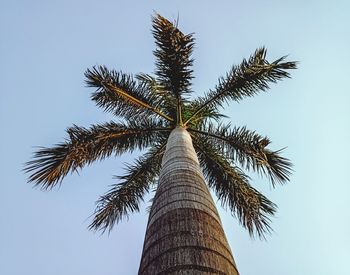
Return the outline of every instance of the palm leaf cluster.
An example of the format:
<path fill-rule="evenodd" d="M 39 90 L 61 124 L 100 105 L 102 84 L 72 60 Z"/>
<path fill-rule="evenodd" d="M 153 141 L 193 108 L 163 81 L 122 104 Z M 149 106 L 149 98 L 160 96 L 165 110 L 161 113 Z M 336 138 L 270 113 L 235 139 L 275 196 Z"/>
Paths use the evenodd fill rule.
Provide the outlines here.
<path fill-rule="evenodd" d="M 65 141 L 50 148 L 41 148 L 34 154 L 34 158 L 26 164 L 25 170 L 31 173 L 29 180 L 47 190 L 60 183 L 65 176 L 97 160 L 101 160 L 112 155 L 118 156 L 126 152 L 147 149 L 146 153 L 138 158 L 135 163 L 127 166 L 125 175 L 117 177 L 117 183 L 97 201 L 97 207 L 90 228 L 103 230 L 110 229 L 118 222 L 131 213 L 139 210 L 139 205 L 145 195 L 155 183 L 161 167 L 161 161 L 169 134 L 176 127 L 185 127 L 192 137 L 193 143 L 209 186 L 215 191 L 223 206 L 227 207 L 252 236 L 256 234 L 261 237 L 270 230 L 270 217 L 276 212 L 276 205 L 257 190 L 251 186 L 250 179 L 243 171 L 252 171 L 268 177 L 273 187 L 278 183 L 283 184 L 289 180 L 291 169 L 291 162 L 280 155 L 282 151 L 274 151 L 266 147 L 271 143 L 269 139 L 243 127 L 234 127 L 223 122 L 220 110 L 223 104 L 230 101 L 239 101 L 246 97 L 250 97 L 268 89 L 270 84 L 289 77 L 288 70 L 296 68 L 296 62 L 286 62 L 284 56 L 272 62 L 267 61 L 265 48 L 257 49 L 248 60 L 244 60 L 240 65 L 232 67 L 225 77 L 220 78 L 217 85 L 203 96 L 191 99 L 191 87 L 194 39 L 192 34 L 185 35 L 176 26 L 157 13 L 153 18 L 153 33 L 156 43 L 154 54 L 156 59 L 156 68 L 154 74 L 140 74 L 136 76 L 109 69 L 104 66 L 97 66 L 87 70 L 85 74 L 87 85 L 95 89 L 91 97 L 98 107 L 115 115 L 118 120 L 100 125 L 94 125 L 89 128 L 74 126 L 67 129 L 68 137 Z"/>

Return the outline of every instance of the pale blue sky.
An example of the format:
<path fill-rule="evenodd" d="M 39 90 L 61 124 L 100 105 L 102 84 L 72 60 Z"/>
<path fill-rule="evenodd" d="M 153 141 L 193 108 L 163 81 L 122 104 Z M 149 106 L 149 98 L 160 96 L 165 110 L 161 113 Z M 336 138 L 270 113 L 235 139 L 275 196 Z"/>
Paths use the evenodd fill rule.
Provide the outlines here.
<path fill-rule="evenodd" d="M 257 1 L 110 1 L 72 0 L 48 1 L 1 1 L 0 2 L 0 94 L 1 147 L 0 152 L 0 274 L 9 275 L 80 275 L 132 275 L 137 273 L 147 219 L 146 210 L 134 215 L 116 227 L 110 235 L 101 236 L 87 230 L 96 199 L 114 183 L 112 175 L 122 174 L 122 163 L 132 160 L 132 156 L 108 160 L 86 168 L 78 175 L 67 176 L 59 190 L 43 192 L 26 183 L 26 176 L 21 172 L 22 164 L 29 160 L 35 146 L 49 146 L 64 139 L 66 128 L 74 123 L 83 126 L 112 119 L 111 115 L 103 113 L 89 99 L 91 90 L 85 87 L 83 74 L 86 68 L 99 64 L 133 73 L 153 71 L 153 55 L 154 43 L 150 32 L 153 10 L 172 20 L 180 16 L 179 27 L 185 32 L 195 32 L 196 41 L 194 90 L 200 94 L 217 84 L 217 78 L 254 51 L 258 46 L 266 45 L 270 60 L 289 53 L 289 59 L 300 61 L 299 70 L 292 72 L 293 78 L 272 86 L 269 92 L 226 107 L 224 113 L 230 116 L 233 125 L 244 125 L 270 137 L 274 149 L 288 146 L 284 154 L 293 161 L 295 172 L 289 184 L 272 190 L 266 181 L 257 177 L 254 185 L 280 206 L 277 216 L 273 221 L 274 232 L 266 241 L 252 240 L 229 213 L 220 210 L 226 233 L 241 275 L 311 275 L 347 275 L 350 239 L 349 164 L 350 117 L 348 80 L 350 73 L 350 36 L 349 1 L 281 1 L 275 0 Z"/>

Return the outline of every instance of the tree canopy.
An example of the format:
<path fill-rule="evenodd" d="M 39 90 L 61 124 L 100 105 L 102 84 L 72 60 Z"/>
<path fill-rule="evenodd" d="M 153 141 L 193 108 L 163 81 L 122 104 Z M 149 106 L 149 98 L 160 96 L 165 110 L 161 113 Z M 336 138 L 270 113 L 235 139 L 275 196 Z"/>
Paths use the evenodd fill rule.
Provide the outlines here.
<path fill-rule="evenodd" d="M 98 107 L 115 115 L 117 120 L 102 124 L 94 125 L 87 128 L 74 125 L 66 130 L 68 135 L 66 140 L 49 148 L 40 148 L 34 155 L 32 160 L 26 163 L 25 171 L 30 173 L 29 180 L 44 189 L 50 189 L 60 184 L 66 175 L 94 162 L 112 156 L 117 156 L 137 150 L 148 150 L 131 164 L 126 167 L 126 174 L 116 177 L 117 181 L 110 190 L 99 198 L 90 229 L 110 230 L 114 225 L 133 212 L 138 211 L 143 197 L 157 181 L 168 136 L 175 127 L 185 127 L 190 134 L 209 186 L 215 191 L 223 206 L 227 207 L 252 236 L 257 235 L 262 238 L 266 232 L 271 232 L 270 219 L 276 211 L 276 205 L 252 186 L 250 177 L 245 172 L 253 171 L 268 178 L 272 187 L 288 182 L 291 171 L 291 161 L 281 156 L 282 150 L 275 151 L 268 148 L 270 140 L 266 137 L 244 127 L 232 126 L 222 120 L 225 116 L 221 113 L 223 105 L 231 101 L 239 102 L 247 97 L 251 97 L 268 90 L 271 84 L 290 77 L 289 70 L 296 68 L 296 62 L 286 60 L 285 56 L 271 62 L 266 59 L 267 51 L 265 47 L 259 48 L 247 59 L 232 67 L 224 77 L 219 78 L 218 83 L 202 96 L 192 97 L 193 59 L 192 54 L 195 40 L 192 34 L 183 34 L 177 26 L 157 13 L 153 18 L 152 33 L 156 43 L 155 55 L 155 73 L 134 75 L 100 66 L 93 67 L 85 72 L 87 86 L 95 89 L 91 97 Z"/>

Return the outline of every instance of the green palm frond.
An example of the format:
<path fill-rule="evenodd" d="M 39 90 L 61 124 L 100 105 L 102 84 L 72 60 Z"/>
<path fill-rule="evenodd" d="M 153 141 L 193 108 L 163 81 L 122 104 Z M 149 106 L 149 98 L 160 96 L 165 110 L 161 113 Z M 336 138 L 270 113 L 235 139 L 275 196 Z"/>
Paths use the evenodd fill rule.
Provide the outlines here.
<path fill-rule="evenodd" d="M 146 87 L 154 96 L 153 95 L 154 100 L 155 108 L 162 110 L 162 112 L 172 118 L 172 119 L 176 120 L 177 116 L 177 99 L 170 95 L 169 94 L 163 85 L 154 77 L 148 74 L 145 74 L 141 73 L 137 75 L 136 76 L 136 77 L 140 83 Z"/>
<path fill-rule="evenodd" d="M 195 117 L 192 117 L 198 108 L 198 106 L 197 102 L 193 101 L 183 105 L 183 117 L 184 121 L 185 121 L 191 117 L 193 118 L 188 123 L 187 127 L 197 129 L 201 128 L 203 124 L 209 121 L 215 121 L 219 122 L 221 118 L 227 117 L 227 116 L 219 112 L 216 108 L 212 108 L 208 106 L 204 108 L 199 112 L 197 112 Z"/>
<path fill-rule="evenodd" d="M 155 73 L 162 84 L 165 88 L 165 90 L 172 94 L 175 98 L 179 99 L 182 95 L 190 92 L 191 80 L 193 77 L 191 67 L 193 63 L 191 56 L 194 45 L 194 39 L 192 34 L 186 35 L 181 32 L 174 24 L 158 14 L 153 17 L 153 28 L 152 32 L 156 43 L 157 48 L 154 52 L 156 59 L 156 69 Z"/>
<path fill-rule="evenodd" d="M 219 79 L 219 83 L 214 90 L 209 91 L 204 97 L 199 97 L 196 101 L 199 106 L 194 115 L 185 122 L 185 125 L 199 112 L 204 108 L 208 106 L 211 106 L 216 108 L 222 106 L 223 103 L 230 100 L 239 101 L 246 97 L 250 97 L 255 95 L 262 91 L 266 91 L 269 87 L 269 83 L 274 83 L 284 78 L 289 78 L 290 76 L 287 70 L 296 69 L 296 62 L 282 62 L 285 60 L 286 56 L 280 58 L 270 63 L 266 59 L 266 49 L 263 47 L 256 50 L 254 54 L 247 60 L 244 59 L 242 63 L 238 66 L 234 66 L 227 74 L 225 78 L 223 77 Z"/>
<path fill-rule="evenodd" d="M 278 182 L 282 184 L 288 181 L 292 171 L 292 165 L 290 161 L 280 155 L 283 149 L 281 150 L 273 151 L 266 148 L 270 143 L 269 139 L 258 134 L 254 131 L 250 131 L 245 127 L 233 127 L 232 129 L 230 124 L 225 125 L 221 123 L 217 126 L 211 123 L 209 123 L 202 125 L 201 130 L 189 129 L 189 131 L 195 132 L 210 139 L 219 146 L 221 152 L 230 159 L 245 169 L 260 173 L 262 175 L 268 176 L 273 186 Z"/>
<path fill-rule="evenodd" d="M 67 129 L 69 137 L 66 141 L 51 148 L 40 148 L 34 155 L 34 159 L 26 163 L 24 170 L 28 173 L 30 173 L 29 182 L 33 182 L 45 189 L 51 188 L 60 182 L 69 172 L 73 172 L 80 168 L 97 160 L 101 160 L 113 154 L 118 155 L 138 149 L 143 149 L 156 142 L 160 132 L 169 132 L 170 130 L 164 127 L 163 122 L 148 120 L 141 121 L 135 120 L 124 123 L 120 123 L 112 122 L 101 125 L 94 125 L 89 128 L 74 126 Z"/>
<path fill-rule="evenodd" d="M 273 216 L 276 210 L 276 205 L 269 200 L 263 195 L 249 184 L 249 178 L 237 167 L 232 167 L 226 158 L 218 152 L 218 147 L 210 143 L 209 140 L 194 136 L 194 144 L 204 173 L 207 179 L 209 187 L 213 189 L 224 207 L 228 207 L 231 211 L 233 215 L 237 217 L 242 226 L 247 229 L 251 236 L 257 234 L 260 238 L 264 238 L 265 234 L 271 232 L 270 221 L 270 217 Z"/>
<path fill-rule="evenodd" d="M 155 107 L 157 100 L 157 95 L 148 90 L 146 86 L 139 83 L 130 75 L 125 74 L 121 72 L 117 72 L 113 70 L 109 70 L 104 66 L 98 66 L 88 70 L 85 72 L 86 82 L 89 87 L 93 87 L 98 89 L 91 96 L 92 100 L 95 101 L 98 106 L 104 108 L 105 111 L 113 112 L 117 116 L 127 117 L 145 115 L 150 116 L 157 115 L 169 121 L 173 121 L 173 119 L 162 113 L 163 112 Z"/>
<path fill-rule="evenodd" d="M 165 150 L 166 139 L 160 143 L 159 143 L 136 161 L 135 164 L 127 166 L 127 174 L 117 177 L 121 182 L 115 185 L 104 195 L 98 200 L 93 222 L 90 224 L 89 228 L 93 230 L 100 230 L 104 231 L 107 229 L 111 230 L 115 224 L 122 220 L 123 217 L 127 217 L 131 213 L 139 211 L 139 205 L 145 195 L 149 190 L 150 186 L 155 180 L 159 173 L 161 165 L 161 161 Z"/>

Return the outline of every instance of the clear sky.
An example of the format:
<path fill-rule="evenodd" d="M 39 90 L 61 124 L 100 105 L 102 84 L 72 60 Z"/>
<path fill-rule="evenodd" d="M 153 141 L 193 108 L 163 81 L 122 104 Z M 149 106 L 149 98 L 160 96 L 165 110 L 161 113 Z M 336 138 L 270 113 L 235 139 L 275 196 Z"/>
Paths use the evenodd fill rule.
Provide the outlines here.
<path fill-rule="evenodd" d="M 280 207 L 273 221 L 274 233 L 264 241 L 252 240 L 231 215 L 220 208 L 223 224 L 238 267 L 242 275 L 311 275 L 347 275 L 350 255 L 350 182 L 349 178 L 350 102 L 348 83 L 350 72 L 350 36 L 349 1 L 302 0 L 286 1 L 275 0 L 221 1 L 107 1 L 75 0 L 46 1 L 4 0 L 0 2 L 0 121 L 1 125 L 0 162 L 0 274 L 7 275 L 97 275 L 135 275 L 138 269 L 147 219 L 147 211 L 142 211 L 116 227 L 109 236 L 91 233 L 87 229 L 95 202 L 115 181 L 111 176 L 123 174 L 122 164 L 132 160 L 132 156 L 103 161 L 65 179 L 60 189 L 45 193 L 26 183 L 26 177 L 21 171 L 23 163 L 29 160 L 36 146 L 50 146 L 65 139 L 65 129 L 73 124 L 84 126 L 112 119 L 111 115 L 100 111 L 88 97 L 92 91 L 84 86 L 84 71 L 93 65 L 102 64 L 131 73 L 152 72 L 154 68 L 154 43 L 150 32 L 152 15 L 155 10 L 171 20 L 179 18 L 179 26 L 185 33 L 194 32 L 196 37 L 194 90 L 199 93 L 205 92 L 217 83 L 216 79 L 264 44 L 267 48 L 270 61 L 288 53 L 288 59 L 300 61 L 299 69 L 292 72 L 292 78 L 272 86 L 269 92 L 225 107 L 224 113 L 229 116 L 234 125 L 244 125 L 270 137 L 273 150 L 286 146 L 285 155 L 293 161 L 295 171 L 289 184 L 272 190 L 266 180 L 255 177 L 255 187 L 261 190 Z M 143 210 L 149 205 L 146 200 Z"/>

